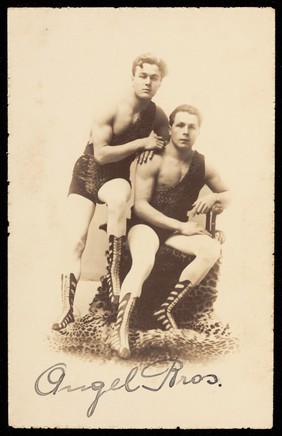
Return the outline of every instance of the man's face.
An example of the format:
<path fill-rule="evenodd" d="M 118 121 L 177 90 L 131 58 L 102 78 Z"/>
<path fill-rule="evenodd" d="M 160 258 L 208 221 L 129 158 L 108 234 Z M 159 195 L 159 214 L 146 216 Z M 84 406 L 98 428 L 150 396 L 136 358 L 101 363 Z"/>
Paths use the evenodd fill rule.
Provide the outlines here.
<path fill-rule="evenodd" d="M 161 74 L 159 69 L 157 65 L 153 64 L 143 63 L 142 67 L 138 66 L 136 67 L 135 74 L 132 78 L 134 92 L 138 99 L 143 100 L 151 100 L 154 96 L 159 88 L 161 84 Z"/>
<path fill-rule="evenodd" d="M 195 142 L 199 134 L 199 124 L 198 119 L 196 115 L 185 112 L 178 112 L 175 117 L 173 125 L 170 128 L 171 141 L 173 142 L 176 147 L 180 148 L 184 148 L 191 149 Z"/>

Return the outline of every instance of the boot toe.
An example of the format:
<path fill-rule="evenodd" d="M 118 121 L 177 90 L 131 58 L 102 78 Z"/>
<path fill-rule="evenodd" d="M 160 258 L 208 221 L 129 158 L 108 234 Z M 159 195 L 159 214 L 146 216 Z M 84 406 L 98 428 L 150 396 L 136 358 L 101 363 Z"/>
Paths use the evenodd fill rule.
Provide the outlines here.
<path fill-rule="evenodd" d="M 62 329 L 61 328 L 59 324 L 60 323 L 54 323 L 52 326 L 52 330 L 58 331 Z"/>
<path fill-rule="evenodd" d="M 120 358 L 125 359 L 129 359 L 131 354 L 129 348 L 124 348 L 118 352 Z"/>

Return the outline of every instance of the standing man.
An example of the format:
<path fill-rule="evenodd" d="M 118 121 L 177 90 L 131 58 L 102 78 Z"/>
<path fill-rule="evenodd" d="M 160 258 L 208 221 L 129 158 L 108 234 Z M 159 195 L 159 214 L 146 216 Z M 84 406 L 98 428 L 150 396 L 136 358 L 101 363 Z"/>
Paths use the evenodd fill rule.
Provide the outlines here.
<path fill-rule="evenodd" d="M 108 208 L 107 232 L 109 239 L 108 270 L 107 278 L 112 302 L 118 302 L 120 287 L 119 271 L 121 254 L 124 243 L 126 231 L 126 205 L 131 195 L 130 172 L 130 166 L 136 155 L 145 151 L 157 151 L 163 148 L 168 137 L 168 121 L 164 112 L 151 101 L 158 90 L 166 73 L 166 65 L 163 60 L 149 54 L 144 54 L 135 59 L 132 66 L 132 89 L 129 95 L 122 100 L 114 104 L 105 111 L 96 115 L 92 128 L 90 138 L 83 155 L 76 162 L 69 191 L 67 217 L 66 223 L 67 243 L 66 263 L 61 280 L 63 307 L 62 313 L 52 328 L 58 331 L 66 327 L 69 323 L 74 321 L 73 308 L 74 297 L 81 270 L 81 259 L 86 243 L 90 223 L 94 214 L 96 204 L 106 204 Z"/>
<path fill-rule="evenodd" d="M 132 266 L 122 285 L 117 318 L 111 342 L 111 347 L 121 358 L 128 358 L 130 354 L 128 338 L 130 314 L 135 304 L 136 298 L 140 296 L 144 282 L 152 270 L 155 261 L 155 257 L 161 242 L 186 254 L 195 256 L 194 260 L 182 271 L 178 282 L 169 294 L 168 298 L 154 314 L 163 329 L 168 330 L 177 327 L 173 314 L 173 310 L 178 303 L 194 286 L 198 285 L 215 263 L 220 255 L 220 246 L 217 240 L 211 238 L 209 233 L 194 222 L 190 222 L 187 217 L 187 213 L 194 208 L 194 215 L 208 212 L 216 203 L 219 210 L 227 206 L 229 195 L 228 188 L 222 180 L 216 170 L 206 161 L 203 155 L 192 149 L 200 131 L 201 117 L 197 109 L 188 105 L 183 105 L 176 108 L 169 117 L 171 139 L 162 154 L 156 154 L 143 166 L 138 165 L 136 173 L 135 190 L 135 200 L 131 228 L 128 235 L 128 243 L 132 258 Z M 205 184 L 209 187 L 212 193 L 198 199 L 199 192 Z"/>

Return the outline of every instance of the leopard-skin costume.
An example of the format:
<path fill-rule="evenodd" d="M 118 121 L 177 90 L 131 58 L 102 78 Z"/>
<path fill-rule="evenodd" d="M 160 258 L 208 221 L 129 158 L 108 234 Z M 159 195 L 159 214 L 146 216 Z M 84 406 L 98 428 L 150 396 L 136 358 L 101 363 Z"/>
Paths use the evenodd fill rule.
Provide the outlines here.
<path fill-rule="evenodd" d="M 200 362 L 228 354 L 237 350 L 238 342 L 237 338 L 233 337 L 228 324 L 224 324 L 216 318 L 213 306 L 217 296 L 217 285 L 221 260 L 220 258 L 199 285 L 191 290 L 175 308 L 174 316 L 179 328 L 166 331 L 160 329 L 155 319 L 152 315 L 154 311 L 165 299 L 176 282 L 182 270 L 193 258 L 182 253 L 175 249 L 162 245 L 156 257 L 155 265 L 149 278 L 145 281 L 141 296 L 137 301 L 131 317 L 129 339 L 131 354 L 131 361 L 144 362 L 161 359 L 178 357 L 193 362 Z M 59 332 L 53 332 L 49 339 L 53 349 L 89 356 L 93 355 L 107 359 L 116 358 L 110 348 L 110 339 L 113 329 L 117 313 L 110 303 L 106 278 L 102 277 L 101 284 L 90 306 L 88 314 L 72 323 Z M 125 277 L 130 267 L 131 260 L 129 252 L 126 251 L 122 260 L 121 281 Z"/>

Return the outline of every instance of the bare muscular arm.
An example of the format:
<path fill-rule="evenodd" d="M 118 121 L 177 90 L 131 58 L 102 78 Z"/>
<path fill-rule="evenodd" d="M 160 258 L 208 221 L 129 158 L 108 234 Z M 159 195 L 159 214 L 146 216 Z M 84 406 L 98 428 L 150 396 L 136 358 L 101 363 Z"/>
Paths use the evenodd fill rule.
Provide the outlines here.
<path fill-rule="evenodd" d="M 148 137 L 134 140 L 125 144 L 117 145 L 113 147 L 109 145 L 113 134 L 113 124 L 116 110 L 114 108 L 113 110 L 101 115 L 94 120 L 91 133 L 91 139 L 94 145 L 94 154 L 97 161 L 101 164 L 105 164 L 122 160 L 138 151 L 160 149 L 163 147 L 163 142 L 153 131 Z"/>
<path fill-rule="evenodd" d="M 195 202 L 193 206 L 194 208 L 193 215 L 197 214 L 206 213 L 213 208 L 215 204 L 217 207 L 217 213 L 223 212 L 223 209 L 227 207 L 230 201 L 230 193 L 228 187 L 222 179 L 217 171 L 211 164 L 206 162 L 205 169 L 205 182 L 207 186 L 211 189 L 212 193 L 201 197 Z"/>

